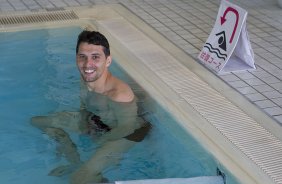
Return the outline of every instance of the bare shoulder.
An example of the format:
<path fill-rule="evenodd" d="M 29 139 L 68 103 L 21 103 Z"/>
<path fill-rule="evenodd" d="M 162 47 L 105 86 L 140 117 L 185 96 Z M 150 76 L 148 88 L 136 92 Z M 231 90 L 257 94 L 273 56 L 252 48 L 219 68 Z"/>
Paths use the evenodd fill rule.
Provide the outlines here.
<path fill-rule="evenodd" d="M 121 80 L 117 78 L 114 78 L 113 83 L 112 89 L 109 93 L 109 97 L 113 100 L 119 102 L 129 102 L 133 101 L 134 97 L 134 94 L 132 90 L 129 85 L 124 82 Z"/>

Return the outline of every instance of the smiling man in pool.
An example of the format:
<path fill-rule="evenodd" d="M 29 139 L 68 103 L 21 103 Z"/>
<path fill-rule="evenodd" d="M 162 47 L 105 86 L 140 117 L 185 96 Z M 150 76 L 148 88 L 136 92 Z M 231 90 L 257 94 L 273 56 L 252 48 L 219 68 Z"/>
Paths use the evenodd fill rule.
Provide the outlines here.
<path fill-rule="evenodd" d="M 108 69 L 112 61 L 109 44 L 105 36 L 98 32 L 94 31 L 82 31 L 78 37 L 76 49 L 76 62 L 82 78 L 81 93 L 81 99 L 82 103 L 80 112 L 60 112 L 52 114 L 48 116 L 39 116 L 31 118 L 32 124 L 42 130 L 52 138 L 58 142 L 58 146 L 57 151 L 65 156 L 71 165 L 59 166 L 48 174 L 59 176 L 64 174 L 68 171 L 76 169 L 71 177 L 71 183 L 78 184 L 82 184 L 90 182 L 99 182 L 103 181 L 102 171 L 113 164 L 117 164 L 122 157 L 122 154 L 130 149 L 137 142 L 142 141 L 150 129 L 150 124 L 146 122 L 138 116 L 137 111 L 136 98 L 131 88 L 125 83 L 111 74 Z M 90 135 L 98 146 L 90 159 L 84 162 L 81 161 L 76 147 L 65 130 L 69 130 Z"/>

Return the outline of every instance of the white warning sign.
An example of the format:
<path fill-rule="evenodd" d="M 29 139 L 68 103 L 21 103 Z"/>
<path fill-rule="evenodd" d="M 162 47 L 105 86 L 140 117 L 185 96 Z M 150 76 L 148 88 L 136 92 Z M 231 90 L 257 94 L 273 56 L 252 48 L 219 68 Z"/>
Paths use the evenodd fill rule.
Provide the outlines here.
<path fill-rule="evenodd" d="M 249 39 L 248 34 L 246 27 L 247 11 L 225 0 L 222 0 L 218 13 L 216 21 L 214 26 L 211 32 L 198 57 L 201 62 L 213 70 L 218 73 L 224 73 L 234 71 L 239 71 L 251 69 L 255 69 L 254 60 L 254 56 Z"/>

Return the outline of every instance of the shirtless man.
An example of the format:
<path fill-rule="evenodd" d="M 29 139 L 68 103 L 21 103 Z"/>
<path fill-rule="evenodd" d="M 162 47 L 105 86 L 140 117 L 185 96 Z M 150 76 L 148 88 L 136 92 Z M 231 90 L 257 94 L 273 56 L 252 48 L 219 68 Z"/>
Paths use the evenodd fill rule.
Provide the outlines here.
<path fill-rule="evenodd" d="M 50 172 L 50 175 L 61 175 L 72 166 L 79 167 L 71 176 L 71 183 L 76 184 L 82 184 L 90 182 L 101 182 L 103 178 L 102 171 L 109 166 L 115 164 L 121 159 L 122 153 L 124 153 L 136 143 L 142 141 L 150 129 L 150 125 L 140 118 L 137 114 L 136 98 L 132 90 L 127 84 L 115 77 L 109 72 L 108 68 L 111 64 L 112 60 L 108 41 L 101 33 L 94 31 L 82 31 L 78 37 L 76 49 L 76 63 L 83 80 L 81 92 L 82 106 L 80 112 L 60 112 L 47 116 L 38 116 L 32 118 L 32 124 L 39 128 L 57 141 L 60 145 L 57 151 L 64 155 L 71 165 L 66 166 L 61 166 Z M 81 161 L 75 145 L 71 140 L 65 130 L 71 130 L 90 135 L 99 146 L 91 158 L 83 163 Z"/>

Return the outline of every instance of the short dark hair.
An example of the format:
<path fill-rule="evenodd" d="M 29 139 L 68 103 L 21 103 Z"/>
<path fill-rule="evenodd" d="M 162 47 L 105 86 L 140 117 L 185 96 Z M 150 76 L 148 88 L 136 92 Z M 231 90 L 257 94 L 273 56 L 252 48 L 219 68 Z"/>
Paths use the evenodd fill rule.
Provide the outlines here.
<path fill-rule="evenodd" d="M 79 35 L 77 41 L 76 49 L 76 53 L 78 53 L 78 49 L 81 42 L 85 42 L 89 44 L 98 45 L 100 45 L 104 47 L 104 53 L 106 57 L 110 55 L 110 49 L 108 41 L 104 35 L 99 32 L 95 31 L 91 31 L 83 30 Z"/>

